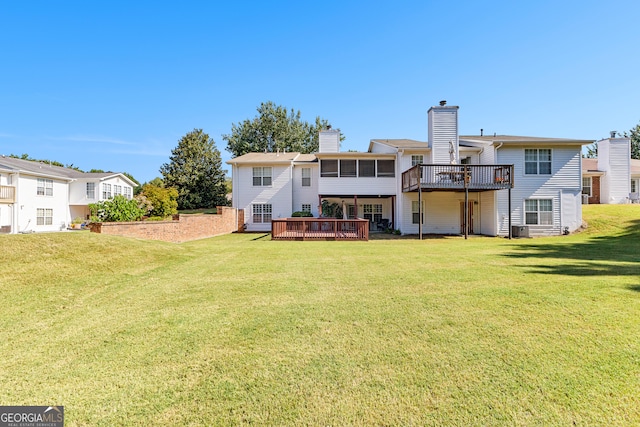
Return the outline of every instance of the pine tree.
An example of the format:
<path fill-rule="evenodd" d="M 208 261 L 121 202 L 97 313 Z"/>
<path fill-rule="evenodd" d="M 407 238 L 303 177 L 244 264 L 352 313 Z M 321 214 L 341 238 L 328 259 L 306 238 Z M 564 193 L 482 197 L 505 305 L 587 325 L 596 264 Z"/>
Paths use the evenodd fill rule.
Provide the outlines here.
<path fill-rule="evenodd" d="M 166 189 L 172 187 L 178 189 L 178 209 L 188 209 L 209 208 L 227 205 L 225 179 L 225 172 L 222 168 L 222 162 L 219 150 L 216 148 L 214 140 L 201 129 L 195 129 L 180 139 L 177 147 L 172 150 L 169 163 L 163 164 L 160 169 Z"/>

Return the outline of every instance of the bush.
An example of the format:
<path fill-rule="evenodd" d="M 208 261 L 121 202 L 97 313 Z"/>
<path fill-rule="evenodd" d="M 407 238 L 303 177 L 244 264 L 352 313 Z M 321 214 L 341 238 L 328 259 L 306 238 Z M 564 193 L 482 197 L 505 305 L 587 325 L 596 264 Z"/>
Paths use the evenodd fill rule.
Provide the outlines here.
<path fill-rule="evenodd" d="M 177 213 L 178 201 L 177 203 L 178 191 L 174 188 L 167 188 L 161 187 L 151 184 L 145 184 L 139 197 L 144 199 L 147 204 L 146 207 L 147 211 L 146 214 L 152 217 L 160 217 L 165 218 Z"/>
<path fill-rule="evenodd" d="M 311 212 L 305 211 L 297 211 L 292 213 L 292 217 L 313 217 L 313 215 Z"/>
<path fill-rule="evenodd" d="M 135 221 L 140 220 L 145 213 L 144 210 L 139 207 L 137 201 L 133 199 L 128 199 L 122 195 L 117 195 L 111 199 L 89 205 L 91 212 L 91 221 L 96 222 L 118 222 Z"/>

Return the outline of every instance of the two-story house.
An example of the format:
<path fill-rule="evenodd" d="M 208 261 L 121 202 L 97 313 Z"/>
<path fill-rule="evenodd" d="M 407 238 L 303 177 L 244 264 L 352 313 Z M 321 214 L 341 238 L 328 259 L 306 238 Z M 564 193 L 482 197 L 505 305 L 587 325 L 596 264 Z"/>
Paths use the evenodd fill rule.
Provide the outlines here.
<path fill-rule="evenodd" d="M 88 204 L 108 199 L 119 194 L 129 198 L 133 198 L 133 188 L 137 185 L 121 173 L 85 173 L 72 169 L 31 161 L 7 157 L 0 157 L 0 232 L 9 233 L 52 231 L 65 230 L 74 218 L 88 219 L 90 214 Z"/>
<path fill-rule="evenodd" d="M 401 139 L 372 139 L 366 152 L 341 152 L 338 130 L 325 130 L 320 133 L 319 151 L 314 154 L 286 153 L 249 153 L 231 160 L 233 185 L 232 201 L 235 208 L 244 209 L 247 231 L 269 231 L 271 219 L 289 217 L 295 211 L 308 210 L 315 216 L 321 215 L 324 202 L 340 207 L 345 218 L 362 218 L 370 220 L 370 230 L 390 228 L 399 230 L 404 234 L 459 234 L 510 235 L 513 226 L 526 227 L 530 235 L 552 235 L 577 229 L 581 224 L 581 147 L 592 142 L 583 140 L 495 135 L 460 136 L 458 132 L 458 107 L 443 104 L 428 109 L 428 141 Z"/>

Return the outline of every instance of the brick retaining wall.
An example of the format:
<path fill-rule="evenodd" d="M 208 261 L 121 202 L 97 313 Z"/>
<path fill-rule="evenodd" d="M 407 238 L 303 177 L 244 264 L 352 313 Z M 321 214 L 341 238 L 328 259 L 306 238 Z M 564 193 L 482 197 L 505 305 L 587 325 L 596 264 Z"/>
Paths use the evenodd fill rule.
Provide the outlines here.
<path fill-rule="evenodd" d="M 176 243 L 200 239 L 226 234 L 241 230 L 243 222 L 239 221 L 237 209 L 228 207 L 217 207 L 217 214 L 187 214 L 175 215 L 174 220 L 164 221 L 147 221 L 108 223 L 93 223 L 89 226 L 92 232 L 113 235 L 171 242 Z"/>

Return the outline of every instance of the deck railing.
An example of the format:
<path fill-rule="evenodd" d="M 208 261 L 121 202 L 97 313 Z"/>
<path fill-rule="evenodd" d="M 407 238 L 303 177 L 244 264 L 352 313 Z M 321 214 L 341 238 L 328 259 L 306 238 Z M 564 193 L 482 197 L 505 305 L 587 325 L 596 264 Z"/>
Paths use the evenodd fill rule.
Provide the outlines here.
<path fill-rule="evenodd" d="M 369 220 L 363 219 L 353 219 L 317 218 L 287 218 L 283 219 L 273 219 L 271 223 L 271 235 L 272 240 L 362 240 L 367 241 L 369 236 Z"/>
<path fill-rule="evenodd" d="M 8 186 L 0 185 L 0 203 L 14 203 L 15 201 L 15 187 L 13 186 Z"/>
<path fill-rule="evenodd" d="M 402 192 L 416 191 L 419 187 L 423 189 L 438 190 L 495 190 L 513 188 L 513 165 L 459 165 L 437 164 L 419 164 L 402 173 Z"/>

